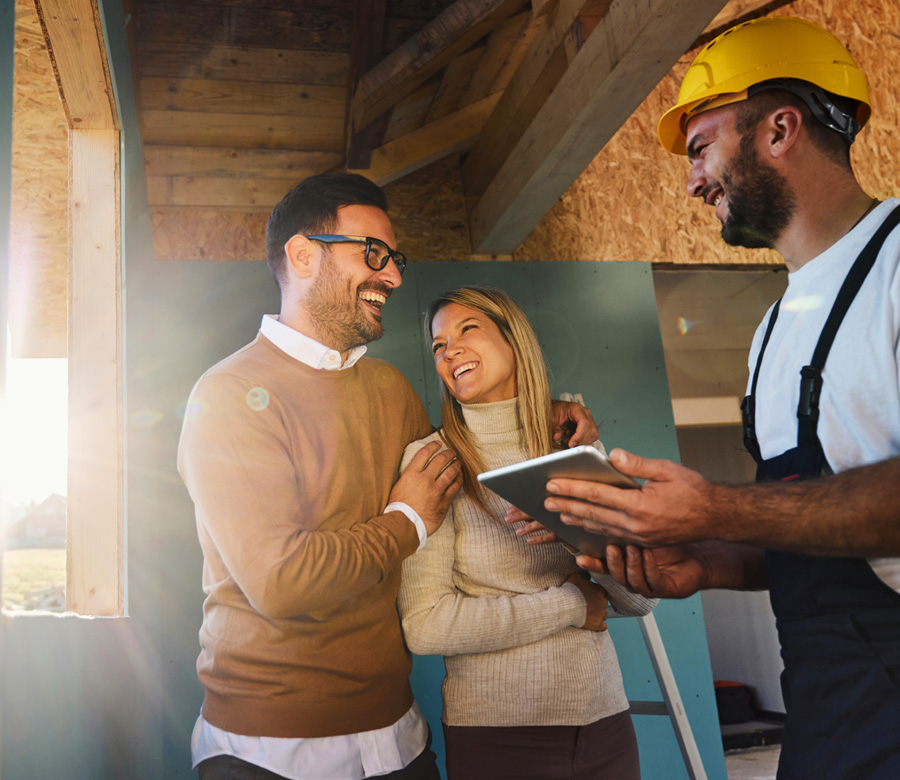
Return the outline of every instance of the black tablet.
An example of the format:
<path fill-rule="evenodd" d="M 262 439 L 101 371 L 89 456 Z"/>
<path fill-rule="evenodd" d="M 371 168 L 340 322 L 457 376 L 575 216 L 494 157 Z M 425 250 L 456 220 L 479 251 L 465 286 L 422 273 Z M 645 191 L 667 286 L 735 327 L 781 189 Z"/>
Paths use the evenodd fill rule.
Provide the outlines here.
<path fill-rule="evenodd" d="M 567 525 L 560 520 L 559 513 L 551 512 L 544 508 L 544 501 L 549 495 L 546 490 L 546 483 L 553 478 L 568 478 L 598 481 L 624 488 L 636 488 L 641 486 L 635 480 L 619 472 L 604 454 L 590 446 L 579 446 L 483 473 L 477 476 L 479 482 L 499 495 L 540 523 L 577 549 L 595 557 L 604 558 L 606 544 L 614 541 L 588 531 L 581 527 Z"/>

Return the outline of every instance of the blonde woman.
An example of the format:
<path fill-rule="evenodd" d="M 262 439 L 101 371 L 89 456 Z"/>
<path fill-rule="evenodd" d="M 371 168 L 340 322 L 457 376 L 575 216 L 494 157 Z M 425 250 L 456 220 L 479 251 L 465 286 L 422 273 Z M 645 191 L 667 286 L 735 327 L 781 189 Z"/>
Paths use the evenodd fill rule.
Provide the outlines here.
<path fill-rule="evenodd" d="M 598 585 L 587 580 L 561 544 L 526 544 L 504 520 L 509 504 L 477 483 L 477 473 L 552 452 L 550 417 L 551 402 L 546 368 L 536 336 L 522 310 L 504 291 L 483 287 L 462 287 L 444 294 L 431 305 L 425 322 L 442 388 L 442 428 L 427 438 L 409 445 L 402 460 L 404 469 L 419 449 L 435 439 L 455 451 L 462 465 L 464 486 L 442 527 L 429 539 L 427 545 L 404 562 L 399 605 L 405 635 L 412 653 L 445 655 L 446 675 L 442 690 L 448 780 L 557 779 L 640 780 L 637 746 L 615 651 L 605 626 L 607 598 L 621 614 L 647 614 L 656 603 L 633 594 L 605 576 Z"/>

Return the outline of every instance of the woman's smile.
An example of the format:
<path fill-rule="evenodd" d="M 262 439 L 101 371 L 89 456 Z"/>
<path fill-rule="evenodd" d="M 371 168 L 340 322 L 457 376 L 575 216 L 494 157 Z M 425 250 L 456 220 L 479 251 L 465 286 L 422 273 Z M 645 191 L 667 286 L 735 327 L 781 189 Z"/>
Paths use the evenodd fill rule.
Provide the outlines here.
<path fill-rule="evenodd" d="M 438 311 L 432 322 L 433 341 L 432 346 L 437 372 L 453 397 L 462 403 L 487 403 L 516 397 L 516 367 L 513 351 L 497 324 L 484 313 L 452 302 Z"/>

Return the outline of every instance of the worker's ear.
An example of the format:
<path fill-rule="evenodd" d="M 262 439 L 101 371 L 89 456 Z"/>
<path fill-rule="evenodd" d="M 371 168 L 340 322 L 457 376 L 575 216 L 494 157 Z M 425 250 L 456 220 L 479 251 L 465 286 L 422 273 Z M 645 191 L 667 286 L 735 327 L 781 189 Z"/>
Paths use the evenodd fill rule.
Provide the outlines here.
<path fill-rule="evenodd" d="M 784 105 L 770 113 L 763 121 L 763 135 L 769 155 L 774 158 L 782 157 L 791 149 L 798 139 L 804 119 L 803 115 L 797 107 L 790 105 Z"/>
<path fill-rule="evenodd" d="M 301 234 L 295 234 L 286 242 L 284 249 L 287 262 L 287 267 L 290 273 L 302 279 L 311 278 L 315 272 L 318 257 L 315 244 Z"/>

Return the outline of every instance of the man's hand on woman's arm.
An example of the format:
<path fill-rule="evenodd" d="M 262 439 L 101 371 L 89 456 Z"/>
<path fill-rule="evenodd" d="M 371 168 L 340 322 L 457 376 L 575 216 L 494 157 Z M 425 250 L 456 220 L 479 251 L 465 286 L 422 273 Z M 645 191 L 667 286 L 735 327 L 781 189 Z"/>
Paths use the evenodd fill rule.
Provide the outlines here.
<path fill-rule="evenodd" d="M 599 440 L 599 432 L 596 424 L 589 409 L 579 403 L 554 400 L 552 404 L 551 416 L 552 420 L 554 441 L 569 447 L 591 444 Z"/>
<path fill-rule="evenodd" d="M 418 451 L 392 488 L 388 502 L 404 502 L 416 511 L 424 523 L 429 537 L 440 527 L 452 502 L 462 487 L 461 465 L 452 451 L 448 449 L 438 452 L 442 446 L 440 442 L 434 441 L 427 444 Z"/>

